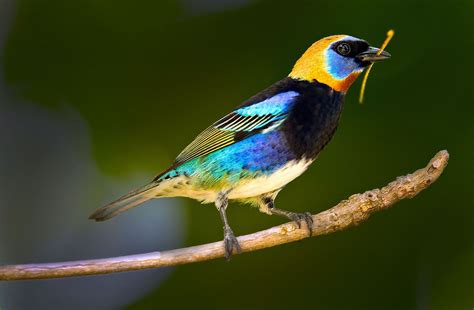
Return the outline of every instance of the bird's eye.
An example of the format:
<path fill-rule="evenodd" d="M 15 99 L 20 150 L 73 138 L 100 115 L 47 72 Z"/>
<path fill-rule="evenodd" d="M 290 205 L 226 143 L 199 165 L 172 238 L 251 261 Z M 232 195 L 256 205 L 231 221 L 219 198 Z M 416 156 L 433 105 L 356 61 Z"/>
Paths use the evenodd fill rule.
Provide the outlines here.
<path fill-rule="evenodd" d="M 348 55 L 351 51 L 351 48 L 349 44 L 347 43 L 341 43 L 336 46 L 336 50 L 339 54 L 344 56 Z"/>

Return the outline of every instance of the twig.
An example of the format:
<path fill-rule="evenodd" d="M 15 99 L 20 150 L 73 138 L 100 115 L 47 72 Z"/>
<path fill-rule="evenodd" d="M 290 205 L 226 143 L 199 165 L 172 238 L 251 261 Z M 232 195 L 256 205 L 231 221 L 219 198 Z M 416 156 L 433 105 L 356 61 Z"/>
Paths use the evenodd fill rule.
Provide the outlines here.
<path fill-rule="evenodd" d="M 167 251 L 102 259 L 51 263 L 0 266 L 0 280 L 10 280 L 43 279 L 103 274 L 179 265 L 210 260 L 224 256 L 224 249 L 222 241 L 212 243 Z M 398 178 L 384 187 L 368 191 L 362 194 L 355 194 L 330 209 L 313 216 L 313 236 L 317 236 L 336 232 L 358 224 L 366 220 L 373 213 L 388 208 L 400 200 L 413 197 L 436 181 L 443 171 L 448 162 L 449 155 L 447 151 L 440 151 L 434 156 L 426 167 L 418 170 L 411 174 Z M 307 227 L 303 225 L 299 230 L 294 222 L 291 222 L 248 235 L 240 236 L 238 239 L 244 253 L 300 240 L 308 237 Z"/>

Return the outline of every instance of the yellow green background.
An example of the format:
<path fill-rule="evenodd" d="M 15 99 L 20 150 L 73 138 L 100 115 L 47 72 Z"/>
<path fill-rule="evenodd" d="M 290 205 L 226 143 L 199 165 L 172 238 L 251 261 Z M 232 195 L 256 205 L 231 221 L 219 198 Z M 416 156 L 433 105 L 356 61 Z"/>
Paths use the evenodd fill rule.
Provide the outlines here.
<path fill-rule="evenodd" d="M 397 32 L 387 48 L 393 59 L 375 66 L 368 81 L 365 104 L 357 105 L 360 80 L 349 91 L 338 132 L 310 170 L 286 187 L 276 200 L 279 207 L 289 210 L 319 212 L 352 194 L 381 186 L 395 178 L 423 166 L 438 150 L 447 149 L 451 155 L 449 166 L 439 181 L 411 201 L 404 201 L 351 230 L 235 257 L 230 263 L 220 260 L 149 272 L 147 286 L 138 278 L 148 272 L 89 278 L 0 284 L 0 304 L 16 309 L 36 304 L 41 308 L 67 307 L 93 309 L 102 295 L 101 308 L 154 309 L 468 309 L 474 308 L 474 100 L 473 95 L 474 1 L 305 1 L 261 1 L 163 0 L 159 1 L 61 0 L 3 0 L 4 45 L 0 45 L 3 106 L 4 110 L 0 149 L 10 156 L 1 157 L 3 196 L 8 198 L 0 207 L 0 234 L 0 264 L 99 257 L 162 250 L 222 240 L 222 225 L 214 207 L 183 199 L 156 201 L 104 224 L 87 222 L 88 214 L 104 203 L 145 182 L 165 168 L 196 134 L 247 98 L 288 74 L 294 62 L 310 44 L 324 36 L 343 33 L 362 38 L 378 47 L 391 27 Z M 281 223 L 283 219 L 270 217 L 246 206 L 231 205 L 228 215 L 235 234 L 246 234 Z M 30 121 L 51 114 L 58 125 L 43 132 L 49 122 Z M 77 285 L 92 286 L 106 281 L 91 292 L 69 289 Z M 75 236 L 54 247 L 73 227 Z M 36 176 L 50 195 L 43 199 Z M 83 173 L 83 158 L 95 172 Z M 121 244 L 122 234 L 134 238 L 129 244 Z M 56 166 L 66 154 L 71 160 L 62 166 Z M 121 235 L 112 232 L 121 220 Z M 133 247 L 142 239 L 150 240 L 139 248 Z M 135 289 L 134 296 L 115 302 Z M 98 248 L 97 252 L 85 255 L 88 248 Z M 67 152 L 56 153 L 52 145 Z M 51 204 L 61 205 L 52 213 Z"/>

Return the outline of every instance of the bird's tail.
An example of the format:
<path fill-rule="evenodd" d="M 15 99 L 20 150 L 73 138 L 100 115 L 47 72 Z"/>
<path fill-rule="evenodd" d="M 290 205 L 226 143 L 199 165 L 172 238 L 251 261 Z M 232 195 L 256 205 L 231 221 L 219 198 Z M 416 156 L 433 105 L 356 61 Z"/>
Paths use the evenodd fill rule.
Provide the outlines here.
<path fill-rule="evenodd" d="M 97 210 L 89 216 L 89 219 L 92 219 L 96 221 L 104 221 L 109 219 L 117 215 L 141 204 L 151 199 L 155 198 L 160 195 L 158 194 L 160 182 L 155 181 L 149 184 L 127 194 L 116 200 Z"/>

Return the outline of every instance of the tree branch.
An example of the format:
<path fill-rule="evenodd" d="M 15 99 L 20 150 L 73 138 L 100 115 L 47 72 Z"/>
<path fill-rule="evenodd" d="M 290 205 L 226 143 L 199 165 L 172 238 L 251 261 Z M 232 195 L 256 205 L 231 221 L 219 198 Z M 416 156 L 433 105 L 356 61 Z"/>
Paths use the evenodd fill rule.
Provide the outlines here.
<path fill-rule="evenodd" d="M 43 279 L 102 274 L 180 265 L 214 259 L 224 256 L 224 249 L 222 241 L 213 243 L 161 252 L 154 252 L 143 254 L 101 259 L 52 263 L 0 266 L 0 280 L 6 281 L 10 280 Z M 440 151 L 434 156 L 426 167 L 418 170 L 411 174 L 398 178 L 384 187 L 353 195 L 330 209 L 313 216 L 313 236 L 317 236 L 336 232 L 358 224 L 368 219 L 372 213 L 388 208 L 400 200 L 413 197 L 436 181 L 448 163 L 449 155 L 447 151 Z M 300 240 L 309 236 L 304 222 L 300 230 L 294 222 L 284 224 L 251 234 L 238 237 L 243 252 L 249 252 Z"/>

